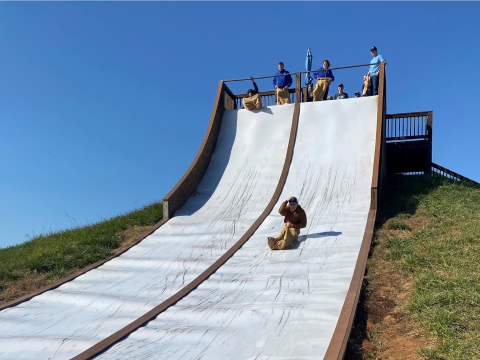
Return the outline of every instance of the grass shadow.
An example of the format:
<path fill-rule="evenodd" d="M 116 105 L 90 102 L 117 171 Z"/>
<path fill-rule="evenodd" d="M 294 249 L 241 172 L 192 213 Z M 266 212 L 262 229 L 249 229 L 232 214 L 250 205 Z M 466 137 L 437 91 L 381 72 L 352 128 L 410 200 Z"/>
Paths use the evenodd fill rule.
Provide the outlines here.
<path fill-rule="evenodd" d="M 459 183 L 459 182 L 438 176 L 422 175 L 412 175 L 408 176 L 402 175 L 393 175 L 388 177 L 382 190 L 382 194 L 380 206 L 376 224 L 377 228 L 381 226 L 390 218 L 396 217 L 401 214 L 414 215 L 423 197 L 436 189 L 440 186 L 453 183 L 464 186 L 470 186 L 467 184 Z"/>

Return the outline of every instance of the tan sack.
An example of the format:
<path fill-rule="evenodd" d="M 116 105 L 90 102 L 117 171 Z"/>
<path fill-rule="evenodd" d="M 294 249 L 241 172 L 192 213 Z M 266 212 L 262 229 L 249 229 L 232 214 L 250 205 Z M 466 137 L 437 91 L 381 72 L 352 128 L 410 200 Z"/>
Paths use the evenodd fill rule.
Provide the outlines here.
<path fill-rule="evenodd" d="M 370 76 L 366 76 L 365 78 L 364 76 L 364 84 L 362 92 L 363 92 L 363 96 L 366 96 L 367 94 L 368 89 L 371 85 L 371 81 Z"/>
<path fill-rule="evenodd" d="M 276 90 L 277 100 L 277 105 L 290 104 L 291 102 L 289 91 L 289 89 L 288 88 L 284 89 L 278 87 Z"/>
<path fill-rule="evenodd" d="M 260 109 L 262 106 L 261 98 L 258 93 L 251 97 L 242 99 L 244 108 L 250 111 L 258 109 Z"/>
<path fill-rule="evenodd" d="M 313 101 L 323 101 L 323 98 L 327 90 L 331 83 L 331 79 L 327 77 L 322 77 L 324 78 L 317 78 L 317 79 L 314 90 L 312 92 Z"/>
<path fill-rule="evenodd" d="M 285 224 L 283 228 L 280 232 L 277 238 L 269 237 L 268 242 L 269 247 L 273 250 L 283 250 L 290 249 L 294 248 L 298 241 L 298 238 L 300 233 L 300 229 L 290 228 L 289 229 Z"/>

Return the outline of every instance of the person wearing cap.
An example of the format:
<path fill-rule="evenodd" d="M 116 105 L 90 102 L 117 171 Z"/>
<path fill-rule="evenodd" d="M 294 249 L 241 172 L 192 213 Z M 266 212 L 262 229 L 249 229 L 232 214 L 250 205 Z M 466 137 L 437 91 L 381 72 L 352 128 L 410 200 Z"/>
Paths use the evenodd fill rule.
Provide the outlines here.
<path fill-rule="evenodd" d="M 356 91 L 358 92 L 355 92 L 355 98 L 357 98 L 361 97 L 360 92 Z"/>
<path fill-rule="evenodd" d="M 298 241 L 298 237 L 300 233 L 300 229 L 305 228 L 307 224 L 307 218 L 305 212 L 298 203 L 297 198 L 292 196 L 281 204 L 278 212 L 284 217 L 284 226 L 276 238 L 270 237 L 268 239 L 268 245 L 273 250 L 285 250 L 294 248 Z"/>
<path fill-rule="evenodd" d="M 244 108 L 250 111 L 258 109 L 260 109 L 262 105 L 261 99 L 258 93 L 259 91 L 257 85 L 254 80 L 253 77 L 249 77 L 253 84 L 254 88 L 255 89 L 248 89 L 247 93 L 248 97 L 242 99 L 243 104 Z"/>
<path fill-rule="evenodd" d="M 366 75 L 370 77 L 371 84 L 369 90 L 371 95 L 378 95 L 379 79 L 379 77 L 378 79 L 380 64 L 377 64 L 382 62 L 386 65 L 387 63 L 385 59 L 380 55 L 378 53 L 377 49 L 374 45 L 370 50 L 373 57 L 370 63 L 371 63 L 369 71 Z"/>
<path fill-rule="evenodd" d="M 319 70 L 313 74 L 313 75 L 316 80 L 315 88 L 313 92 L 313 101 L 318 101 L 327 100 L 329 88 L 330 84 L 335 80 L 334 76 L 331 70 L 329 70 L 330 64 L 329 60 L 325 59 L 323 62 L 323 70 Z"/>
<path fill-rule="evenodd" d="M 348 98 L 348 94 L 344 92 L 343 91 L 344 87 L 342 83 L 338 85 L 338 93 L 334 95 L 334 100 L 341 99 L 343 99 Z"/>
<path fill-rule="evenodd" d="M 291 75 L 286 75 L 284 76 L 276 76 L 273 80 L 273 84 L 276 90 L 277 105 L 287 104 L 291 103 L 289 91 L 289 88 L 292 84 L 292 79 Z M 278 67 L 278 71 L 275 75 L 279 75 L 290 74 L 286 69 L 285 71 L 283 62 L 279 62 Z"/>

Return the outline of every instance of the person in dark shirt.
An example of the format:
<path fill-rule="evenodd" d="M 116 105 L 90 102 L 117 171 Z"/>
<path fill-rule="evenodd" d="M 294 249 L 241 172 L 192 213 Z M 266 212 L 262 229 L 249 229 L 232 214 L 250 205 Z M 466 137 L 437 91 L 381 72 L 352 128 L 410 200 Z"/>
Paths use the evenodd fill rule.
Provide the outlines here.
<path fill-rule="evenodd" d="M 254 87 L 254 89 L 248 89 L 247 94 L 250 98 L 251 97 L 255 95 L 259 92 L 257 85 L 254 80 L 253 77 L 250 76 L 249 78 L 252 82 Z"/>
<path fill-rule="evenodd" d="M 276 76 L 273 80 L 273 84 L 276 90 L 277 105 L 289 104 L 291 101 L 289 92 L 289 88 L 292 84 L 293 81 L 291 75 L 286 75 L 284 76 Z M 278 71 L 276 75 L 290 74 L 286 69 L 285 71 L 283 62 L 279 62 L 278 67 Z"/>
<path fill-rule="evenodd" d="M 260 109 L 262 107 L 262 103 L 261 98 L 258 93 L 259 91 L 257 86 L 252 76 L 250 79 L 253 83 L 254 89 L 248 89 L 247 92 L 248 97 L 242 99 L 242 104 L 243 102 L 244 109 L 251 111 Z"/>
<path fill-rule="evenodd" d="M 344 87 L 342 83 L 338 85 L 338 93 L 334 95 L 334 100 L 341 99 L 343 99 L 348 98 L 348 94 L 344 92 L 343 91 Z"/>
<path fill-rule="evenodd" d="M 311 84 L 308 84 L 307 89 L 307 102 L 313 102 L 313 95 L 312 93 L 314 89 L 313 88 L 313 83 L 309 83 Z"/>
<path fill-rule="evenodd" d="M 355 98 L 357 98 L 361 97 L 360 94 L 360 92 L 355 92 Z"/>

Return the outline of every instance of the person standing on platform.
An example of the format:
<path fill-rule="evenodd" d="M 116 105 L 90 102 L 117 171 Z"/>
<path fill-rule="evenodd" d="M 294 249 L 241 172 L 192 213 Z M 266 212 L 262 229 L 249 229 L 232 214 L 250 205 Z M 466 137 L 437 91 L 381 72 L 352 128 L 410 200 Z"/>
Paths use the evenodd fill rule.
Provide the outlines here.
<path fill-rule="evenodd" d="M 292 84 L 292 79 L 291 75 L 287 75 L 283 76 L 276 76 L 273 80 L 273 84 L 276 90 L 277 104 L 278 105 L 288 104 L 291 103 L 289 91 L 289 88 Z M 275 75 L 279 75 L 290 74 L 286 69 L 285 71 L 283 62 L 279 62 L 278 67 L 278 71 Z"/>
<path fill-rule="evenodd" d="M 333 96 L 329 95 L 327 98 L 327 100 L 333 100 Z"/>
<path fill-rule="evenodd" d="M 341 99 L 343 99 L 348 98 L 348 94 L 344 92 L 343 91 L 344 87 L 342 83 L 338 85 L 338 93 L 334 95 L 334 100 Z"/>
<path fill-rule="evenodd" d="M 307 218 L 305 212 L 298 203 L 297 198 L 292 196 L 281 204 L 279 211 L 280 215 L 284 216 L 284 226 L 277 237 L 268 237 L 268 246 L 273 250 L 285 250 L 294 248 L 298 241 L 298 237 L 300 233 L 300 229 L 305 228 L 307 224 Z"/>
<path fill-rule="evenodd" d="M 328 70 L 330 66 L 330 63 L 328 59 L 323 60 L 323 70 L 319 70 L 313 74 L 315 79 L 317 80 L 313 94 L 314 101 L 318 101 L 327 100 L 329 88 L 330 84 L 334 81 L 334 76 L 331 70 Z"/>
<path fill-rule="evenodd" d="M 371 95 L 378 95 L 379 79 L 379 71 L 380 65 L 376 63 L 380 63 L 382 62 L 386 65 L 387 63 L 385 59 L 380 55 L 378 53 L 377 49 L 374 45 L 370 50 L 373 57 L 370 63 L 371 63 L 369 71 L 366 75 L 371 77 L 370 78 L 371 84 L 369 90 Z"/>
<path fill-rule="evenodd" d="M 314 91 L 313 84 L 311 83 L 309 83 L 307 87 L 307 102 L 312 102 L 313 100 L 313 89 Z"/>
<path fill-rule="evenodd" d="M 251 89 L 250 88 L 247 92 L 248 97 L 242 99 L 243 104 L 244 108 L 250 111 L 254 110 L 259 109 L 263 106 L 262 105 L 261 99 L 258 93 L 259 91 L 257 85 L 254 80 L 253 77 L 249 77 L 253 84 L 255 90 Z"/>
<path fill-rule="evenodd" d="M 355 92 L 355 98 L 357 98 L 361 97 L 360 92 L 356 91 L 358 92 Z"/>

